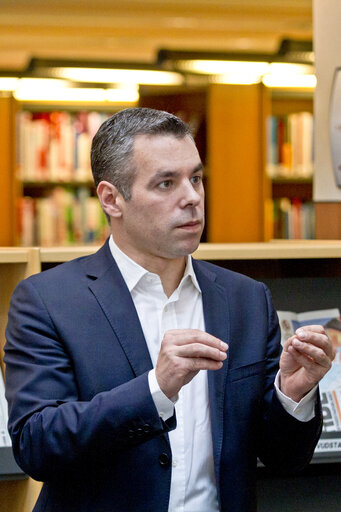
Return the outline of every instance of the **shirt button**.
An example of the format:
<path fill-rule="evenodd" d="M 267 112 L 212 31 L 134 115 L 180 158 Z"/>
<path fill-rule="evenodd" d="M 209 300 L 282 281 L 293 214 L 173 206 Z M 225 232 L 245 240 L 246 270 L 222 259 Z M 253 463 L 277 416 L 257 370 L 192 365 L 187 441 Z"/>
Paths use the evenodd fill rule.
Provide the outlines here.
<path fill-rule="evenodd" d="M 173 460 L 172 465 L 174 468 L 177 466 L 177 461 L 175 460 Z"/>
<path fill-rule="evenodd" d="M 159 461 L 160 465 L 164 467 L 168 467 L 170 464 L 170 460 L 169 456 L 165 453 L 161 453 L 159 457 Z"/>
<path fill-rule="evenodd" d="M 167 312 L 168 312 L 168 306 L 165 306 L 164 311 Z"/>

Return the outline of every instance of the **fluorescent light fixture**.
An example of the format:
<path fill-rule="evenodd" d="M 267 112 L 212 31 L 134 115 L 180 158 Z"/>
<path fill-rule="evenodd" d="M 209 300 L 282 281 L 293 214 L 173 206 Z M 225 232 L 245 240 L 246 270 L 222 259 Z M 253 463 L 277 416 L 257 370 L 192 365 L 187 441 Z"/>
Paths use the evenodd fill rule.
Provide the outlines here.
<path fill-rule="evenodd" d="M 102 88 L 83 88 L 71 87 L 67 81 L 54 79 L 37 79 L 32 78 L 28 79 L 19 79 L 17 87 L 13 93 L 14 97 L 20 101 L 36 101 L 40 102 L 44 101 L 55 102 L 99 102 L 122 103 L 134 103 L 139 99 L 138 90 L 136 86 L 113 88 L 106 89 Z"/>
<path fill-rule="evenodd" d="M 176 66 L 180 69 L 184 71 L 206 74 L 221 75 L 243 74 L 262 75 L 267 71 L 269 64 L 268 62 L 223 60 L 199 60 L 182 60 L 176 61 Z"/>
<path fill-rule="evenodd" d="M 211 83 L 224 84 L 249 85 L 260 83 L 262 77 L 258 74 L 240 73 L 235 74 L 231 74 L 213 75 L 211 79 Z"/>
<path fill-rule="evenodd" d="M 304 74 L 306 75 L 313 74 L 313 66 L 305 64 L 290 63 L 280 62 L 272 62 L 269 66 L 267 73 L 286 76 L 291 75 L 300 75 Z"/>
<path fill-rule="evenodd" d="M 17 85 L 18 79 L 17 77 L 0 77 L 0 91 L 14 91 Z"/>
<path fill-rule="evenodd" d="M 316 76 L 313 74 L 289 74 L 286 76 L 283 74 L 266 74 L 262 79 L 263 84 L 268 87 L 285 88 L 304 88 L 311 89 L 315 88 L 316 84 Z"/>
<path fill-rule="evenodd" d="M 94 68 L 70 67 L 52 67 L 50 72 L 54 77 L 69 79 L 77 82 L 96 83 L 115 83 L 153 85 L 181 85 L 183 82 L 183 78 L 180 73 L 166 71 L 152 70 L 118 69 Z"/>

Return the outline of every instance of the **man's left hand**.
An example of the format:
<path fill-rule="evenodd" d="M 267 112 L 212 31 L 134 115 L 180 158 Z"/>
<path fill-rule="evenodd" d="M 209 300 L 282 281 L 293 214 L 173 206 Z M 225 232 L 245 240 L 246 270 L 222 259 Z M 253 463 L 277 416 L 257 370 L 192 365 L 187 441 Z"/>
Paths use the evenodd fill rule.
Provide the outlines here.
<path fill-rule="evenodd" d="M 330 368 L 335 355 L 332 343 L 323 327 L 319 325 L 312 325 L 299 328 L 292 337 L 285 342 L 280 360 L 280 390 L 287 396 L 296 402 L 298 402 L 320 381 Z"/>

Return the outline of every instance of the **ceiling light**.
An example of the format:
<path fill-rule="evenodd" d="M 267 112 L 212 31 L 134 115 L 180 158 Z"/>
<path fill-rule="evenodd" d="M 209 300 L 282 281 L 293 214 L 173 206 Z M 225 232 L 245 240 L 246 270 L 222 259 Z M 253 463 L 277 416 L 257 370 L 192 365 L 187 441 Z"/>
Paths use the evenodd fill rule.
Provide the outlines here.
<path fill-rule="evenodd" d="M 312 74 L 289 74 L 286 76 L 283 74 L 268 74 L 263 77 L 262 81 L 264 85 L 268 87 L 287 88 L 302 88 L 311 89 L 315 88 L 316 84 L 316 76 Z"/>
<path fill-rule="evenodd" d="M 99 102 L 122 103 L 135 103 L 139 98 L 137 87 L 122 87 L 105 89 L 103 88 L 86 88 L 72 87 L 66 80 L 25 78 L 18 81 L 17 86 L 13 93 L 14 97 L 20 101 L 36 101 L 40 102 L 44 101 L 55 102 Z"/>
<path fill-rule="evenodd" d="M 304 74 L 308 75 L 313 74 L 313 66 L 311 65 L 295 63 L 275 62 L 271 62 L 273 63 L 269 64 L 268 73 L 286 76 L 289 75 L 300 75 Z"/>
<path fill-rule="evenodd" d="M 269 64 L 268 62 L 256 61 L 246 61 L 224 60 L 180 60 L 175 63 L 176 67 L 184 71 L 207 74 L 221 75 L 232 74 L 247 74 L 247 73 L 262 75 L 267 71 Z"/>
<path fill-rule="evenodd" d="M 78 82 L 97 83 L 117 83 L 151 85 L 181 85 L 183 82 L 183 78 L 180 73 L 156 70 L 122 69 L 97 68 L 75 67 L 52 67 L 50 70 L 51 75 L 60 78 L 64 78 Z"/>
<path fill-rule="evenodd" d="M 262 77 L 258 74 L 242 73 L 235 73 L 237 74 L 230 73 L 219 75 L 213 75 L 211 79 L 211 83 L 224 84 L 250 85 L 260 83 Z"/>
<path fill-rule="evenodd" d="M 18 78 L 16 77 L 0 77 L 0 91 L 11 91 L 15 90 L 18 80 Z"/>

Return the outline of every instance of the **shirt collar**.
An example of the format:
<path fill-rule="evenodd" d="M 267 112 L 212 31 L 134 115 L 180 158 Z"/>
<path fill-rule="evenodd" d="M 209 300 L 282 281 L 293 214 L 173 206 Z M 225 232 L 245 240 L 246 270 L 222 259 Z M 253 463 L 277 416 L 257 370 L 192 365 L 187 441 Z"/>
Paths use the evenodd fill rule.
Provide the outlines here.
<path fill-rule="evenodd" d="M 109 242 L 109 247 L 112 254 L 123 277 L 130 292 L 131 292 L 142 278 L 146 275 L 151 273 L 127 256 L 115 243 L 112 235 L 110 235 Z M 191 256 L 187 256 L 186 266 L 185 271 L 180 283 L 179 287 L 181 287 L 184 281 L 190 278 L 196 289 L 201 293 L 201 290 L 193 268 Z"/>

